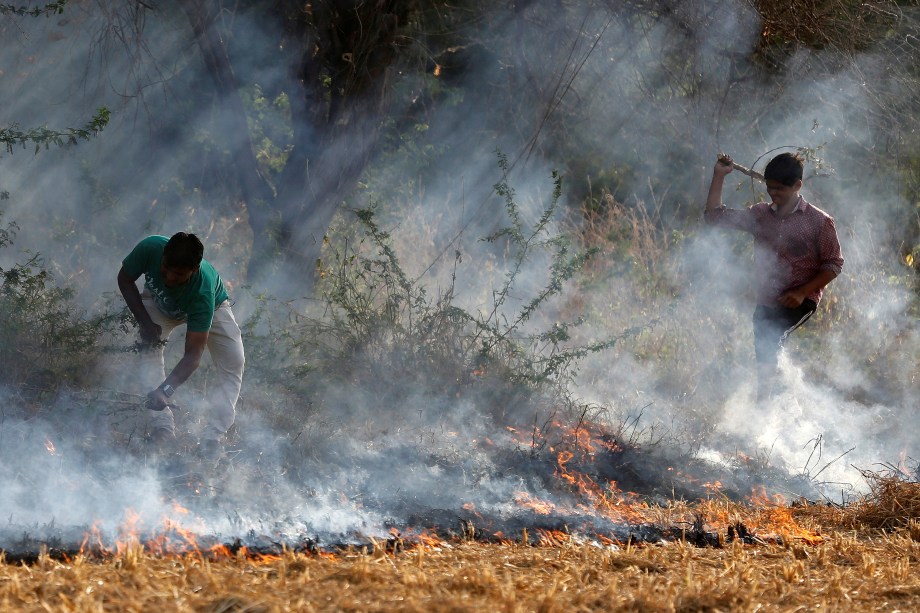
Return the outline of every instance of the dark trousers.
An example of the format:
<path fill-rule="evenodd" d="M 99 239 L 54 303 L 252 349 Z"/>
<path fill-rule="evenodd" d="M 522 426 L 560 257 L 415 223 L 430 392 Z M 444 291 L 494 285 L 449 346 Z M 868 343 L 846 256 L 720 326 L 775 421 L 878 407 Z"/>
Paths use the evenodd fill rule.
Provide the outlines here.
<path fill-rule="evenodd" d="M 757 306 L 753 318 L 755 353 L 758 369 L 758 399 L 764 399 L 771 395 L 776 372 L 778 352 L 783 346 L 790 333 L 807 321 L 815 311 L 817 306 L 814 301 L 807 299 L 797 308 Z"/>

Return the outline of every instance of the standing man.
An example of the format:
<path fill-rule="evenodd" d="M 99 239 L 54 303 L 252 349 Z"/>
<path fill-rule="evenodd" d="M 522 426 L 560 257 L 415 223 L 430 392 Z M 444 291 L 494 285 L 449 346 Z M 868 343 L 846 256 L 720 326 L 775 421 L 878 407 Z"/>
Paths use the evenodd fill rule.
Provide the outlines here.
<path fill-rule="evenodd" d="M 203 459 L 217 461 L 221 453 L 220 439 L 235 421 L 235 408 L 241 387 L 245 359 L 240 329 L 232 313 L 227 292 L 219 275 L 212 265 L 203 258 L 203 244 L 194 234 L 179 232 L 168 239 L 164 236 L 150 236 L 139 242 L 124 260 L 117 277 L 118 287 L 137 322 L 142 344 L 147 346 L 142 353 L 145 369 L 157 374 L 156 388 L 149 392 L 147 406 L 157 412 L 151 421 L 151 440 L 160 443 L 175 440 L 175 424 L 169 404 L 177 388 L 183 384 L 198 367 L 206 346 L 218 371 L 217 383 L 209 392 L 209 403 L 204 419 L 205 426 L 200 436 L 199 453 Z M 165 373 L 164 346 L 172 331 L 183 323 L 187 325 L 184 355 L 167 377 Z M 145 278 L 143 295 L 138 289 L 136 281 L 143 274 Z"/>
<path fill-rule="evenodd" d="M 722 155 L 715 164 L 706 204 L 705 219 L 708 224 L 734 228 L 754 235 L 757 303 L 753 318 L 755 352 L 758 369 L 758 402 L 767 399 L 772 394 L 776 373 L 778 352 L 791 332 L 800 326 L 814 313 L 822 296 L 824 287 L 840 274 L 844 263 L 833 218 L 808 202 L 799 194 L 803 184 L 803 160 L 797 155 L 783 153 L 773 158 L 765 167 L 764 178 L 771 202 L 760 202 L 744 209 L 727 208 L 722 204 L 721 195 L 725 176 L 733 170 L 731 158 Z"/>

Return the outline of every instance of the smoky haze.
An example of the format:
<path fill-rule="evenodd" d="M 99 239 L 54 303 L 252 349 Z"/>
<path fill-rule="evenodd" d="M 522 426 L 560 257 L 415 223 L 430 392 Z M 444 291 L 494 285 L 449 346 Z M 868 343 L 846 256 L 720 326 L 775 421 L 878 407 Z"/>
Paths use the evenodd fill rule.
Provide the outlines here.
<path fill-rule="evenodd" d="M 612 349 L 587 356 L 579 367 L 573 391 L 612 424 L 632 423 L 638 443 L 663 446 L 661 463 L 642 469 L 667 471 L 669 459 L 691 451 L 711 462 L 713 474 L 742 487 L 757 477 L 737 459 L 751 456 L 802 479 L 782 482 L 788 494 L 836 497 L 865 487 L 858 471 L 917 457 L 912 410 L 919 400 L 910 369 L 919 346 L 909 286 L 889 280 L 904 274 L 896 248 L 909 207 L 887 167 L 866 173 L 866 156 L 892 135 L 880 132 L 878 92 L 896 93 L 900 84 L 877 49 L 836 56 L 832 52 L 800 51 L 767 79 L 750 57 L 761 31 L 759 17 L 743 2 L 682 2 L 652 19 L 627 3 L 618 14 L 602 7 L 564 8 L 538 0 L 514 16 L 497 10 L 467 26 L 502 44 L 471 46 L 467 70 L 452 83 L 464 92 L 463 100 L 427 111 L 428 142 L 437 144 L 436 165 L 421 168 L 407 149 L 372 160 L 367 189 L 349 198 L 348 208 L 378 203 L 378 215 L 408 276 L 436 292 L 455 282 L 455 303 L 473 313 L 488 312 L 509 268 L 504 244 L 479 240 L 508 223 L 502 199 L 492 188 L 501 178 L 496 151 L 508 156 L 510 185 L 525 223 L 533 225 L 552 199 L 552 170 L 563 172 L 565 190 L 549 230 L 558 234 L 582 227 L 571 213 L 587 198 L 603 199 L 593 185 L 610 184 L 612 206 L 636 211 L 680 238 L 671 249 L 649 253 L 669 285 L 651 296 L 622 253 L 607 251 L 592 284 L 572 284 L 522 329 L 536 332 L 575 314 L 587 317 L 576 340 L 623 337 Z M 79 127 L 102 105 L 112 110 L 112 121 L 98 138 L 72 146 L 0 156 L 3 221 L 19 225 L 14 245 L 0 251 L 3 268 L 38 253 L 58 281 L 74 286 L 87 314 L 120 306 L 115 279 L 122 258 L 146 235 L 193 230 L 231 290 L 238 322 L 255 315 L 261 292 L 291 301 L 298 314 L 322 319 L 324 304 L 302 291 L 312 264 L 265 279 L 244 278 L 253 237 L 245 210 L 220 187 L 234 179 L 222 164 L 234 142 L 183 13 L 167 1 L 130 23 L 106 20 L 101 3 L 82 2 L 49 19 L 0 17 L 0 125 Z M 304 415 L 300 421 L 247 412 L 247 398 L 272 399 L 271 383 L 246 376 L 237 420 L 243 443 L 237 468 L 223 484 L 220 513 L 196 508 L 202 531 L 219 534 L 269 533 L 344 540 L 387 532 L 435 510 L 471 508 L 503 519 L 518 515 L 521 495 L 556 501 L 535 468 L 523 469 L 517 457 L 527 438 L 495 426 L 494 415 L 507 398 L 485 393 L 463 398 L 434 394 L 422 374 L 393 370 L 375 390 L 327 387 L 295 408 L 278 399 L 276 410 Z M 712 165 L 721 150 L 759 171 L 774 154 L 799 148 L 815 152 L 802 195 L 835 217 L 846 263 L 815 318 L 823 333 L 804 333 L 790 342 L 780 364 L 788 390 L 767 408 L 754 405 L 750 317 L 754 307 L 750 249 L 745 237 L 702 228 L 701 216 Z M 94 523 L 114 535 L 132 510 L 151 530 L 164 518 L 182 520 L 171 500 L 176 483 L 160 474 L 136 438 L 112 449 L 103 442 L 111 411 L 84 418 L 79 395 L 37 401 L 39 418 L 10 417 L 0 422 L 1 489 L 0 516 L 9 518 L 3 542 L 14 542 L 25 528 L 69 538 Z M 235 16 L 231 46 L 240 83 L 273 84 L 285 77 L 267 51 L 281 34 L 252 13 Z M 548 281 L 549 256 L 529 258 L 501 311 L 510 320 Z M 140 394 L 127 352 L 106 365 L 105 389 Z M 761 184 L 732 172 L 723 195 L 728 206 L 752 204 L 765 195 Z M 550 420 L 552 408 L 525 405 L 517 419 L 525 426 Z M 518 109 L 497 106 L 497 87 L 519 87 Z M 104 30 L 127 32 L 142 21 L 144 35 L 120 47 Z M 796 350 L 817 346 L 825 358 L 804 368 Z M 417 113 L 412 96 L 394 99 L 396 115 Z M 905 365 L 880 382 L 872 365 Z M 205 392 L 184 390 L 190 414 Z M 343 207 L 334 228 L 348 228 L 355 220 Z M 168 359 L 176 360 L 183 339 L 173 337 Z M 578 135 L 578 148 L 567 147 L 563 135 Z M 128 334 L 112 342 L 125 348 L 134 341 Z M 277 355 L 279 365 L 298 360 L 297 355 Z"/>

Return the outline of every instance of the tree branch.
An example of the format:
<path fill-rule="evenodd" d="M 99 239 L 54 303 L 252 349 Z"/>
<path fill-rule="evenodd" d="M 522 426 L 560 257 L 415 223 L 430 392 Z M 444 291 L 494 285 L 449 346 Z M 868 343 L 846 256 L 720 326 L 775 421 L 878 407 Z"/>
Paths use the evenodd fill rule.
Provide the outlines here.
<path fill-rule="evenodd" d="M 9 153 L 13 154 L 13 147 L 18 145 L 24 148 L 31 143 L 35 143 L 37 153 L 43 145 L 46 150 L 52 145 L 61 147 L 70 144 L 76 144 L 78 140 L 87 140 L 101 132 L 108 122 L 110 113 L 107 108 L 101 107 L 93 118 L 82 128 L 71 128 L 61 131 L 52 130 L 46 127 L 35 128 L 23 131 L 19 128 L 18 124 L 13 124 L 6 128 L 0 128 L 0 141 L 6 148 Z"/>

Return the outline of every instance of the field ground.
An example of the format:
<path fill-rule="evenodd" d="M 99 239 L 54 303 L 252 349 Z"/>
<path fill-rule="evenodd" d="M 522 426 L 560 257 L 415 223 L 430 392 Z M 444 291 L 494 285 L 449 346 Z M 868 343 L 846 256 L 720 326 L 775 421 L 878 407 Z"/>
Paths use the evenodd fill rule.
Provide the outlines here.
<path fill-rule="evenodd" d="M 920 526 L 915 522 L 917 484 L 888 480 L 869 498 L 848 508 L 820 507 L 756 509 L 724 504 L 703 504 L 691 510 L 708 522 L 731 516 L 731 522 L 719 525 L 717 546 L 698 547 L 678 539 L 640 545 L 600 543 L 558 533 L 541 535 L 536 546 L 532 536 L 502 543 L 425 538 L 394 550 L 384 542 L 327 553 L 283 552 L 279 555 L 256 555 L 242 551 L 153 556 L 137 543 L 123 544 L 118 551 L 100 558 L 82 555 L 70 558 L 42 555 L 28 564 L 8 559 L 0 567 L 0 610 L 56 612 L 141 611 L 247 612 L 302 611 L 734 611 L 907 611 L 920 609 Z M 727 527 L 758 525 L 754 539 L 726 541 Z"/>

